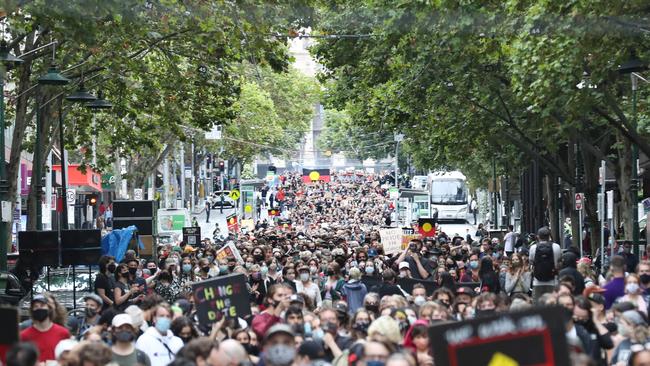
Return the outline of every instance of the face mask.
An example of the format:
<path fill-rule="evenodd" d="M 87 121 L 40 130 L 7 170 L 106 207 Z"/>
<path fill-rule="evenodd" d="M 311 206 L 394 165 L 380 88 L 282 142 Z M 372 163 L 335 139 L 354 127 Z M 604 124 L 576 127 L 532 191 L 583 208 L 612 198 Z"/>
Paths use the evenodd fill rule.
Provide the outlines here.
<path fill-rule="evenodd" d="M 363 333 L 367 333 L 369 326 L 369 322 L 362 321 L 356 323 L 353 328 L 358 331 Z"/>
<path fill-rule="evenodd" d="M 579 325 L 586 328 L 588 325 L 588 321 L 584 320 L 574 320 L 574 324 Z"/>
<path fill-rule="evenodd" d="M 134 334 L 132 332 L 124 330 L 122 330 L 114 333 L 114 339 L 119 342 L 132 342 L 134 338 Z"/>
<path fill-rule="evenodd" d="M 414 300 L 414 304 L 417 306 L 421 306 L 426 302 L 426 298 L 423 296 L 416 296 Z"/>
<path fill-rule="evenodd" d="M 310 268 L 310 272 L 313 274 L 316 274 L 318 270 L 319 269 L 315 266 L 311 266 Z"/>
<path fill-rule="evenodd" d="M 266 276 L 268 273 L 268 267 L 264 266 L 262 268 L 261 266 L 260 272 L 262 276 Z"/>
<path fill-rule="evenodd" d="M 191 337 L 179 337 L 183 342 L 185 344 L 189 343 L 192 339 Z"/>
<path fill-rule="evenodd" d="M 377 361 L 373 360 L 374 361 L 367 361 L 366 364 L 368 366 L 385 366 L 385 362 L 381 361 Z"/>
<path fill-rule="evenodd" d="M 309 280 L 310 276 L 308 273 L 301 273 L 300 276 L 300 280 L 303 282 L 305 282 Z"/>
<path fill-rule="evenodd" d="M 107 266 L 107 269 L 110 273 L 114 273 L 116 269 L 116 265 L 113 263 L 112 263 Z"/>
<path fill-rule="evenodd" d="M 253 263 L 248 262 L 245 264 L 245 268 L 248 270 L 250 270 L 252 268 L 253 264 Z"/>
<path fill-rule="evenodd" d="M 415 316 L 408 316 L 408 321 L 410 325 L 412 325 L 417 321 L 417 317 Z"/>
<path fill-rule="evenodd" d="M 478 261 L 470 261 L 470 268 L 473 269 L 478 269 L 479 265 Z"/>
<path fill-rule="evenodd" d="M 366 267 L 365 269 L 366 273 L 370 275 L 374 273 L 374 267 Z"/>
<path fill-rule="evenodd" d="M 210 264 L 211 263 L 212 263 L 214 259 L 214 257 L 212 256 L 207 256 L 206 258 Z"/>
<path fill-rule="evenodd" d="M 153 275 L 157 272 L 158 268 L 156 267 L 152 267 L 154 268 L 150 268 L 148 269 L 151 275 Z"/>
<path fill-rule="evenodd" d="M 639 289 L 639 285 L 636 283 L 628 283 L 625 287 L 625 291 L 630 294 L 635 294 L 637 293 Z"/>
<path fill-rule="evenodd" d="M 265 357 L 269 364 L 276 366 L 286 366 L 291 365 L 294 359 L 295 355 L 295 348 L 288 345 L 282 344 L 278 344 L 270 347 L 265 352 Z"/>
<path fill-rule="evenodd" d="M 374 313 L 378 313 L 379 309 L 379 305 L 365 305 L 365 309 L 369 311 L 370 312 Z"/>
<path fill-rule="evenodd" d="M 646 284 L 650 283 L 650 274 L 641 274 L 640 277 L 641 283 Z"/>
<path fill-rule="evenodd" d="M 317 328 L 319 329 L 314 330 L 312 334 L 313 339 L 318 340 L 322 339 L 324 336 L 324 332 L 321 328 Z"/>
<path fill-rule="evenodd" d="M 304 328 L 304 332 L 305 336 L 311 336 L 312 332 L 312 328 L 310 323 L 309 322 L 305 322 L 303 326 Z"/>
<path fill-rule="evenodd" d="M 137 271 L 137 268 L 129 268 L 128 270 L 130 275 L 136 275 Z"/>
<path fill-rule="evenodd" d="M 402 272 L 400 272 L 399 276 L 400 278 L 404 278 L 408 277 L 408 273 L 404 271 Z"/>
<path fill-rule="evenodd" d="M 476 317 L 485 317 L 490 316 L 495 314 L 495 309 L 479 310 L 477 309 L 475 312 Z"/>
<path fill-rule="evenodd" d="M 349 267 L 351 268 L 358 267 L 358 263 L 355 261 L 351 261 Z"/>
<path fill-rule="evenodd" d="M 220 265 L 219 268 L 220 274 L 227 274 L 228 272 L 228 266 L 226 265 Z"/>
<path fill-rule="evenodd" d="M 202 267 L 201 270 L 202 272 L 207 273 L 211 270 L 210 269 L 209 267 Z"/>
<path fill-rule="evenodd" d="M 618 322 L 617 325 L 617 330 L 620 335 L 625 338 L 629 338 L 631 334 L 631 330 L 629 326 L 626 325 L 621 322 Z"/>
<path fill-rule="evenodd" d="M 49 310 L 46 308 L 40 308 L 32 311 L 32 318 L 36 321 L 41 322 L 47 319 L 49 315 Z"/>
<path fill-rule="evenodd" d="M 257 346 L 254 346 L 249 343 L 245 344 L 242 344 L 244 348 L 249 355 L 253 355 L 257 356 L 259 354 L 259 350 Z"/>
<path fill-rule="evenodd" d="M 85 308 L 85 313 L 88 318 L 91 318 L 98 314 L 96 309 L 89 308 Z"/>
<path fill-rule="evenodd" d="M 184 273 L 188 273 L 191 272 L 192 266 L 191 264 L 183 264 L 182 267 L 182 269 Z"/>
<path fill-rule="evenodd" d="M 156 318 L 155 328 L 161 333 L 167 333 L 170 327 L 171 323 L 171 319 L 164 317 L 158 317 L 160 318 Z"/>
<path fill-rule="evenodd" d="M 261 262 L 264 258 L 265 257 L 261 254 L 257 254 L 259 255 L 254 255 L 253 257 L 256 263 L 257 262 Z"/>

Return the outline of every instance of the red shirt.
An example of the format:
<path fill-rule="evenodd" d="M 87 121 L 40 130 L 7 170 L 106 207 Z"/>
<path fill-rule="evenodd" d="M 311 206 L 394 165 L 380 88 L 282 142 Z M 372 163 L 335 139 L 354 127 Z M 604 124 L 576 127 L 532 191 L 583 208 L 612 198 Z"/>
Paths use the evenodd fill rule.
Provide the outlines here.
<path fill-rule="evenodd" d="M 48 330 L 44 332 L 38 330 L 32 326 L 24 330 L 20 334 L 20 340 L 23 342 L 30 342 L 34 343 L 40 352 L 39 361 L 56 360 L 54 351 L 57 344 L 62 340 L 70 338 L 70 333 L 66 328 L 57 324 L 53 323 L 52 327 Z"/>

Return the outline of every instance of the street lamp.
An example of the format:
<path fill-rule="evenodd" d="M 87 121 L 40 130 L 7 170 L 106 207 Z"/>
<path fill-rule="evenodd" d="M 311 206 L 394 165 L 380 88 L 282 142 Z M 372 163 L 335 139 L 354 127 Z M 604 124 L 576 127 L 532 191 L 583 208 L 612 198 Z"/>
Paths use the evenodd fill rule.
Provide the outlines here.
<path fill-rule="evenodd" d="M 638 190 L 639 186 L 638 173 L 638 159 L 639 153 L 637 144 L 632 144 L 632 177 L 630 193 L 632 197 L 633 209 L 632 221 L 633 227 L 632 237 L 633 245 L 633 253 L 638 254 L 639 236 L 638 211 Z M 632 90 L 632 118 L 631 123 L 635 133 L 637 129 L 637 94 L 638 78 L 636 73 L 647 70 L 647 65 L 637 57 L 633 50 L 630 59 L 622 64 L 618 69 L 620 74 L 630 74 Z"/>
<path fill-rule="evenodd" d="M 8 190 L 9 186 L 7 180 L 7 175 L 5 157 L 5 126 L 4 95 L 4 83 L 5 73 L 7 68 L 12 68 L 23 62 L 23 60 L 11 54 L 6 41 L 2 40 L 0 43 L 0 151 L 1 155 L 0 166 L 0 201 L 2 201 L 2 206 L 6 205 L 8 194 Z M 5 271 L 7 270 L 8 230 L 7 223 L 10 218 L 2 217 L 0 223 L 0 270 Z"/>

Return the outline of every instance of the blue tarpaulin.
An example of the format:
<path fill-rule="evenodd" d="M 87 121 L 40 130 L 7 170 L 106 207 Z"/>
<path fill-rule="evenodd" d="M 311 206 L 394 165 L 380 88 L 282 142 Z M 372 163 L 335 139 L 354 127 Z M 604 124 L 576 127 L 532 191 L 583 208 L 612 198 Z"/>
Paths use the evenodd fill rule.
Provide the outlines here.
<path fill-rule="evenodd" d="M 133 237 L 133 233 L 138 229 L 133 225 L 123 229 L 115 229 L 101 239 L 102 254 L 113 256 L 116 262 L 120 262 L 123 258 L 128 248 L 129 243 Z M 140 249 L 144 249 L 144 244 L 138 239 L 138 245 Z"/>

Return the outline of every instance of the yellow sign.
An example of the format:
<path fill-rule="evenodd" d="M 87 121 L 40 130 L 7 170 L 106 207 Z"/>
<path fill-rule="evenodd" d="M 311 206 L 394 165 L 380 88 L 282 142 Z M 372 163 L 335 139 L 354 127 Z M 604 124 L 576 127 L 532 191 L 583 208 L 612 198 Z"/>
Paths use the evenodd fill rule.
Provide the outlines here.
<path fill-rule="evenodd" d="M 252 212 L 252 206 L 250 205 L 245 205 L 244 210 L 247 214 L 248 213 Z"/>
<path fill-rule="evenodd" d="M 318 171 L 313 171 L 309 173 L 309 177 L 311 181 L 318 181 L 320 177 L 320 175 Z"/>
<path fill-rule="evenodd" d="M 229 197 L 234 200 L 235 200 L 239 199 L 240 195 L 240 194 L 239 190 L 235 189 L 231 191 L 230 192 Z"/>

